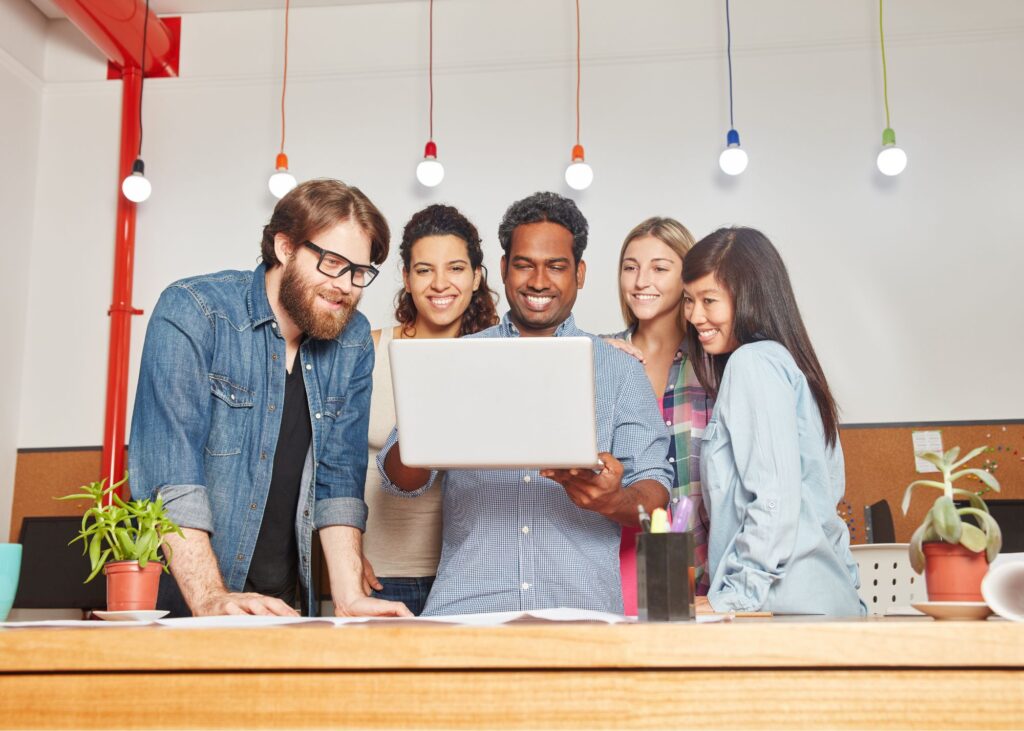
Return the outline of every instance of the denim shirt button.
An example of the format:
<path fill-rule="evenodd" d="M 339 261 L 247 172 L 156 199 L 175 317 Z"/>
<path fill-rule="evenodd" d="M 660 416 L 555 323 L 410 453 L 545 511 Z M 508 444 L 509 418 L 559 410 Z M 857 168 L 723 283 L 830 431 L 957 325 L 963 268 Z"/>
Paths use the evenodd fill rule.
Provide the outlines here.
<path fill-rule="evenodd" d="M 270 404 L 268 408 L 269 411 L 272 412 L 276 411 L 276 405 L 274 404 Z"/>
<path fill-rule="evenodd" d="M 267 456 L 265 452 L 261 452 L 260 455 L 260 459 L 261 461 L 265 461 L 267 457 Z"/>
<path fill-rule="evenodd" d="M 311 515 L 310 514 L 309 510 L 304 510 L 303 513 L 304 517 L 308 517 L 307 518 Z"/>
<path fill-rule="evenodd" d="M 239 554 L 236 556 L 236 560 L 238 561 L 242 561 L 246 558 L 245 557 L 243 554 Z"/>
<path fill-rule="evenodd" d="M 250 505 L 250 509 L 255 510 L 259 507 L 258 506 L 257 503 L 251 503 Z"/>
<path fill-rule="evenodd" d="M 272 356 L 272 360 L 277 361 L 279 356 L 278 355 L 277 353 L 273 353 Z"/>
<path fill-rule="evenodd" d="M 312 365 L 310 364 L 306 364 L 305 368 L 307 369 L 305 370 L 312 370 Z"/>
<path fill-rule="evenodd" d="M 321 415 L 322 416 L 320 412 L 318 412 L 314 414 L 316 419 L 321 419 Z"/>

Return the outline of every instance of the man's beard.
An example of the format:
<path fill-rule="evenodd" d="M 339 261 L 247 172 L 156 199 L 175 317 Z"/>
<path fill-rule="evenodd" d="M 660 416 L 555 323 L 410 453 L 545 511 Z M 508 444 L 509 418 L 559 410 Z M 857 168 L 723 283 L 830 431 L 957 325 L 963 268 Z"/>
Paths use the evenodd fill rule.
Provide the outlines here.
<path fill-rule="evenodd" d="M 279 301 L 287 314 L 301 331 L 312 339 L 329 340 L 336 338 L 345 328 L 355 308 L 356 300 L 329 287 L 325 287 L 320 291 L 308 284 L 301 276 L 294 264 L 285 269 L 282 275 L 279 292 Z M 336 311 L 329 311 L 319 308 L 315 302 L 322 293 L 329 301 L 341 303 L 341 308 Z"/>

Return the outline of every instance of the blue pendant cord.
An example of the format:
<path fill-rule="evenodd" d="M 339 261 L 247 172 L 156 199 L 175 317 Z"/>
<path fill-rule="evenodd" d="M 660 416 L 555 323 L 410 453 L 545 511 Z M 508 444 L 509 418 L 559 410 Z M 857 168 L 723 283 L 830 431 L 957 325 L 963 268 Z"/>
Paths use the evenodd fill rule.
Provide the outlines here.
<path fill-rule="evenodd" d="M 727 43 L 727 54 L 729 82 L 729 97 L 730 119 L 730 130 L 735 128 L 733 116 L 733 87 L 732 70 L 731 45 L 730 1 L 726 0 Z"/>

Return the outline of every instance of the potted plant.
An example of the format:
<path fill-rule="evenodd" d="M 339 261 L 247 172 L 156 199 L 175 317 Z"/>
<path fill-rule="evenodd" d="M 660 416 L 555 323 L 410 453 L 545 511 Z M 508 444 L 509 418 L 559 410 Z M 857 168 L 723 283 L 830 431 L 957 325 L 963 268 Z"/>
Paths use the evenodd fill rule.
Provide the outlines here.
<path fill-rule="evenodd" d="M 80 534 L 70 542 L 83 542 L 83 552 L 88 554 L 92 570 L 85 582 L 92 581 L 102 568 L 107 578 L 107 611 L 130 611 L 151 610 L 155 608 L 161 569 L 168 572 L 167 566 L 161 562 L 159 552 L 169 534 L 184 536 L 181 530 L 168 516 L 161 499 L 123 501 L 115 490 L 127 481 L 127 473 L 123 480 L 107 487 L 105 479 L 82 486 L 79 492 L 56 499 L 63 500 L 88 500 L 93 504 L 84 512 Z"/>
<path fill-rule="evenodd" d="M 980 586 L 989 564 L 999 552 L 1002 545 L 1001 532 L 979 493 L 953 486 L 956 481 L 969 476 L 976 478 L 988 489 L 999 491 L 999 483 L 991 473 L 983 469 L 963 467 L 967 463 L 985 451 L 988 447 L 978 447 L 960 459 L 960 447 L 955 447 L 943 453 L 922 453 L 921 458 L 936 466 L 942 474 L 942 482 L 922 479 L 911 482 L 906 488 L 902 505 L 904 516 L 909 509 L 913 488 L 920 485 L 936 488 L 942 491 L 911 538 L 909 548 L 911 565 L 917 573 L 924 573 L 930 601 L 983 601 Z M 953 496 L 961 496 L 970 500 L 967 507 L 956 507 Z M 961 516 L 973 516 L 978 524 L 963 521 Z"/>

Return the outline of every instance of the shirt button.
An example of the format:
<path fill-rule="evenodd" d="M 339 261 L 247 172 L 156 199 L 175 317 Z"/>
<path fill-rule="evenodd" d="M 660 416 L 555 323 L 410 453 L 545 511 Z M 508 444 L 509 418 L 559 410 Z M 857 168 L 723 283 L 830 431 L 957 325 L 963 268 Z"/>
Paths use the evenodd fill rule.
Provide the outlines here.
<path fill-rule="evenodd" d="M 260 459 L 261 461 L 266 460 L 267 456 L 265 452 L 261 452 L 260 457 Z"/>
<path fill-rule="evenodd" d="M 667 425 L 665 426 L 671 426 L 672 424 L 673 423 L 669 420 L 666 420 L 665 424 Z"/>
<path fill-rule="evenodd" d="M 258 506 L 257 503 L 251 503 L 250 505 L 250 509 L 255 510 L 259 507 Z"/>
<path fill-rule="evenodd" d="M 531 482 L 531 478 L 530 475 L 524 475 L 523 480 L 524 483 L 528 483 Z"/>
<path fill-rule="evenodd" d="M 304 516 L 305 517 L 309 517 L 310 513 L 309 510 L 304 510 L 303 514 Z"/>
<path fill-rule="evenodd" d="M 278 359 L 278 355 L 277 353 L 273 353 L 272 356 L 272 360 L 277 361 Z"/>
<path fill-rule="evenodd" d="M 277 328 L 277 324 L 276 322 L 272 322 L 271 324 L 272 328 L 276 329 Z"/>
<path fill-rule="evenodd" d="M 310 370 L 312 369 L 312 365 L 310 364 L 306 364 L 305 368 L 307 369 L 305 370 Z"/>
<path fill-rule="evenodd" d="M 316 419 L 321 419 L 321 415 L 322 416 L 320 412 L 318 412 L 314 414 Z"/>
<path fill-rule="evenodd" d="M 769 509 L 775 509 L 776 505 L 776 501 L 772 500 L 769 500 L 767 504 Z"/>
<path fill-rule="evenodd" d="M 308 556 L 304 556 L 306 555 L 302 556 L 302 562 L 305 563 L 303 564 L 308 563 Z"/>
<path fill-rule="evenodd" d="M 521 583 L 521 588 L 524 592 L 530 588 L 530 584 L 526 582 Z"/>
<path fill-rule="evenodd" d="M 276 405 L 272 404 L 270 404 L 269 407 L 269 411 L 273 412 L 276 411 Z"/>
<path fill-rule="evenodd" d="M 237 554 L 236 559 L 238 561 L 243 561 L 245 558 L 246 557 L 242 554 Z"/>
<path fill-rule="evenodd" d="M 668 461 L 670 462 L 668 463 L 675 463 L 675 461 L 676 461 L 674 457 L 669 457 Z"/>
<path fill-rule="evenodd" d="M 235 400 L 235 396 L 232 394 L 229 395 L 230 400 Z"/>
<path fill-rule="evenodd" d="M 521 532 L 524 534 L 528 534 L 530 530 L 528 526 L 524 526 L 521 528 Z"/>

